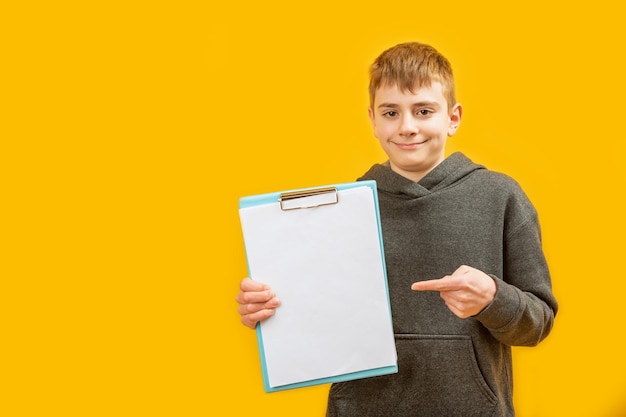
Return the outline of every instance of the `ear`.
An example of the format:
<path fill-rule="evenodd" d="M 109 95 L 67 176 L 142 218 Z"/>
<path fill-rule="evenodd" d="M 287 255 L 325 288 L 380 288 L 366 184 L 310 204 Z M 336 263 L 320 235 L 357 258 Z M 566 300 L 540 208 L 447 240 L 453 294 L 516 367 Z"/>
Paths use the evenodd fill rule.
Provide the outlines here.
<path fill-rule="evenodd" d="M 450 120 L 448 130 L 448 136 L 453 136 L 459 128 L 461 122 L 462 116 L 462 107 L 460 103 L 456 103 L 453 107 L 450 113 L 449 118 Z"/>
<path fill-rule="evenodd" d="M 368 108 L 368 113 L 371 123 L 374 128 L 376 127 L 375 117 L 374 112 L 371 106 L 369 107 Z"/>

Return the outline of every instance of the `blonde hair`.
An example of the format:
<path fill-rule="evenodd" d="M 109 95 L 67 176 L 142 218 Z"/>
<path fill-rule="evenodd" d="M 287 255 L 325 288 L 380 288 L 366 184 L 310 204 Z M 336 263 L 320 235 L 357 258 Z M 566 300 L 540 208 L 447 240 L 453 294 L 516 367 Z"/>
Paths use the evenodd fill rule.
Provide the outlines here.
<path fill-rule="evenodd" d="M 456 103 L 453 72 L 449 61 L 435 49 L 428 45 L 416 42 L 399 44 L 384 51 L 374 62 L 370 68 L 370 82 L 369 86 L 370 106 L 374 106 L 375 93 L 381 86 L 396 86 L 403 92 L 409 91 L 413 93 L 423 87 L 428 87 L 434 82 L 441 82 L 443 89 L 443 93 L 448 103 L 448 110 Z"/>

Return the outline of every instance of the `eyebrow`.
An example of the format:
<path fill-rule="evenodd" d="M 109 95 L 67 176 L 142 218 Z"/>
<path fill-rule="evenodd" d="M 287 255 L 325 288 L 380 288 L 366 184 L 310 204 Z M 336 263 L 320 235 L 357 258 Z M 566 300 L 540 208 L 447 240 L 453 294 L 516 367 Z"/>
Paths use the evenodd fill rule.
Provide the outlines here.
<path fill-rule="evenodd" d="M 434 101 L 422 101 L 414 103 L 410 106 L 415 107 L 433 107 L 437 109 L 439 109 L 440 106 L 438 102 Z M 397 104 L 393 103 L 381 103 L 381 104 L 376 107 L 379 108 L 396 108 L 401 107 Z"/>

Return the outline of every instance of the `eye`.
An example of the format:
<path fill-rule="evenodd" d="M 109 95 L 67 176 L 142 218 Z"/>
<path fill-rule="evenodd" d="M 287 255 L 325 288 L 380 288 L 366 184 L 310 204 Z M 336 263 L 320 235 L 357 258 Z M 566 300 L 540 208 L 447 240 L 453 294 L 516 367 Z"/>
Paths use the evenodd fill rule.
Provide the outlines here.
<path fill-rule="evenodd" d="M 398 112 L 391 110 L 384 113 L 383 112 L 383 116 L 391 118 L 396 117 L 398 114 Z"/>
<path fill-rule="evenodd" d="M 421 109 L 417 111 L 417 115 L 420 116 L 428 116 L 432 114 L 434 112 L 428 109 Z"/>

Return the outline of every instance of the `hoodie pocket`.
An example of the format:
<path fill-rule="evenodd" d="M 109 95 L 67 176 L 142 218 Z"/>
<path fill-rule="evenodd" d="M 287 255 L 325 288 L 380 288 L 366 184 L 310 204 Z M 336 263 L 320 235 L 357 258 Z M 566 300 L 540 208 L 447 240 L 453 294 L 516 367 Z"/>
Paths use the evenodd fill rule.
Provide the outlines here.
<path fill-rule="evenodd" d="M 415 382 L 419 389 L 423 400 L 430 402 L 444 401 L 450 411 L 455 411 L 461 415 L 488 415 L 488 411 L 493 409 L 498 399 L 486 382 L 479 368 L 470 336 L 458 335 L 438 335 L 428 336 L 405 334 L 396 335 L 400 373 L 404 367 L 408 374 L 406 377 Z"/>
<path fill-rule="evenodd" d="M 392 416 L 396 417 L 413 416 L 444 416 L 449 417 L 494 416 L 498 399 L 486 382 L 480 371 L 470 336 L 458 335 L 430 335 L 396 334 L 399 373 L 395 374 L 342 383 L 333 385 L 330 392 L 328 416 Z"/>

